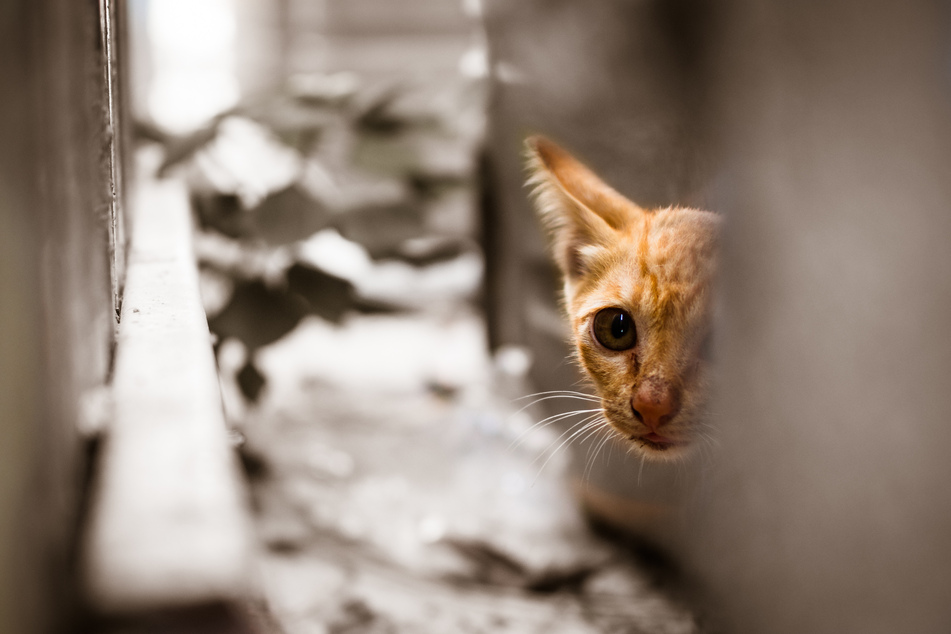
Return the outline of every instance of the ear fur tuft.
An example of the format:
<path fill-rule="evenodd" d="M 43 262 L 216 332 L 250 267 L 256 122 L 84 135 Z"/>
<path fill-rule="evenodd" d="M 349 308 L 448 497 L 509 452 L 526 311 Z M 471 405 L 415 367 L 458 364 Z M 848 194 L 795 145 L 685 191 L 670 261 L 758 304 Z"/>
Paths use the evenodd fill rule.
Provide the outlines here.
<path fill-rule="evenodd" d="M 553 235 L 555 257 L 564 274 L 571 280 L 586 273 L 584 247 L 603 245 L 609 243 L 616 230 L 623 228 L 636 219 L 644 211 L 604 183 L 591 171 L 554 143 L 541 136 L 533 136 L 526 140 L 528 169 L 531 173 L 527 184 L 533 187 L 537 210 L 541 218 Z"/>

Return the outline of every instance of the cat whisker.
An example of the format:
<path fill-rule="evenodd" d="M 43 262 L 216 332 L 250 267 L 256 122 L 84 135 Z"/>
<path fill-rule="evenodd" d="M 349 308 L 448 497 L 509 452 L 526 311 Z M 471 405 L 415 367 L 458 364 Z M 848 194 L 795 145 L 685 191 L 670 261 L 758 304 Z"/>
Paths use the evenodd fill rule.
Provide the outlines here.
<path fill-rule="evenodd" d="M 720 446 L 720 441 L 716 434 L 717 430 L 714 426 L 707 423 L 699 422 L 694 425 L 693 433 L 707 444 L 711 449 L 715 449 Z"/>
<path fill-rule="evenodd" d="M 706 441 L 711 448 L 717 448 L 720 444 L 720 440 L 715 436 L 709 433 L 701 431 L 696 432 L 700 437 Z"/>
<path fill-rule="evenodd" d="M 510 444 L 508 448 L 510 450 L 516 446 L 525 436 L 531 432 L 559 421 L 564 420 L 576 415 L 589 414 L 601 412 L 600 408 L 599 409 L 575 410 L 568 412 L 556 414 L 545 418 L 533 424 L 528 428 L 522 431 Z"/>
<path fill-rule="evenodd" d="M 512 414 L 520 414 L 529 408 L 542 402 L 550 400 L 554 398 L 566 398 L 593 403 L 600 403 L 601 399 L 592 396 L 572 394 L 550 394 L 547 396 L 541 396 L 544 392 L 537 394 L 531 394 L 517 398 L 516 401 L 520 401 L 527 398 L 540 397 L 522 406 Z"/>
<path fill-rule="evenodd" d="M 603 417 L 599 417 L 589 422 L 582 431 L 582 433 L 572 440 L 580 443 L 588 442 L 591 438 L 596 436 L 603 431 L 607 420 Z"/>
<path fill-rule="evenodd" d="M 526 404 L 514 413 L 517 414 L 543 401 L 559 398 L 573 399 L 586 401 L 596 403 L 600 403 L 600 399 L 587 394 L 564 391 L 553 391 L 549 392 L 541 392 L 524 396 L 513 400 L 518 401 L 530 398 L 539 397 Z"/>
<path fill-rule="evenodd" d="M 685 461 L 679 460 L 677 463 L 677 476 L 678 480 L 682 477 L 686 483 L 689 479 L 689 471 L 687 465 Z"/>
<path fill-rule="evenodd" d="M 590 482 L 590 476 L 600 448 L 603 442 L 603 438 L 597 442 L 597 444 L 590 448 L 586 456 L 584 468 L 581 479 L 585 484 L 586 488 Z"/>
<path fill-rule="evenodd" d="M 547 459 L 541 465 L 531 486 L 533 486 L 542 473 L 544 469 L 551 460 L 556 455 L 579 434 L 587 430 L 587 425 L 586 427 L 573 433 L 573 434 L 564 440 L 555 450 L 551 452 Z M 589 426 L 596 424 L 595 422 L 590 422 Z"/>
<path fill-rule="evenodd" d="M 587 442 L 594 438 L 594 445 L 589 447 L 585 460 L 585 466 L 582 472 L 581 480 L 587 485 L 589 481 L 589 475 L 594 463 L 592 459 L 592 449 L 595 449 L 594 454 L 597 455 L 596 447 L 600 447 L 601 442 L 603 442 L 603 438 L 599 438 L 599 434 L 603 433 L 602 421 L 598 421 L 599 425 L 588 432 L 580 442 Z"/>
<path fill-rule="evenodd" d="M 713 437 L 704 436 L 704 444 L 701 445 L 701 454 L 707 464 L 711 464 L 714 460 L 719 446 L 719 440 Z"/>
<path fill-rule="evenodd" d="M 597 417 L 592 416 L 574 425 L 553 442 L 557 442 L 563 437 L 570 432 L 572 433 L 551 452 L 539 469 L 538 473 L 532 483 L 533 486 L 551 459 L 569 443 L 578 436 L 594 427 L 600 426 L 600 422 Z M 573 431 L 578 425 L 584 425 L 579 429 Z M 537 457 L 533 463 L 537 461 Z"/>
<path fill-rule="evenodd" d="M 588 393 L 572 390 L 550 390 L 548 391 L 543 391 L 530 394 L 514 399 L 515 400 L 522 400 L 536 396 L 555 395 L 572 395 L 585 398 L 596 401 L 600 399 Z"/>
<path fill-rule="evenodd" d="M 586 455 L 586 461 L 590 460 L 594 447 L 589 447 L 587 452 Z M 603 427 L 599 427 L 596 432 L 603 432 Z M 606 422 L 607 421 L 602 418 L 603 419 L 598 422 L 601 423 Z"/>
<path fill-rule="evenodd" d="M 587 434 L 578 439 L 578 443 L 584 443 L 589 441 L 592 437 L 597 436 L 597 434 L 603 431 L 604 424 L 606 423 L 606 419 L 602 417 L 593 421 Z"/>
<path fill-rule="evenodd" d="M 595 433 L 601 433 L 603 438 L 594 446 L 593 453 L 589 450 L 589 454 L 586 458 L 586 464 L 582 475 L 582 479 L 586 484 L 590 482 L 590 477 L 593 467 L 601 452 L 614 435 L 611 431 L 604 426 L 599 426 Z M 605 419 L 599 422 L 607 422 Z"/>
<path fill-rule="evenodd" d="M 711 464 L 714 459 L 714 451 L 711 444 L 708 441 L 700 445 L 701 460 L 701 464 Z"/>
<path fill-rule="evenodd" d="M 559 442 L 563 437 L 568 436 L 566 440 L 570 440 L 577 434 L 586 430 L 592 425 L 597 424 L 597 420 L 600 416 L 600 410 L 596 413 L 590 415 L 583 419 L 572 424 L 553 441 L 548 446 L 545 451 L 539 454 L 532 462 L 533 465 L 536 462 L 543 456 L 548 453 L 552 446 Z M 563 441 L 552 453 L 553 454 L 560 450 L 564 443 Z"/>

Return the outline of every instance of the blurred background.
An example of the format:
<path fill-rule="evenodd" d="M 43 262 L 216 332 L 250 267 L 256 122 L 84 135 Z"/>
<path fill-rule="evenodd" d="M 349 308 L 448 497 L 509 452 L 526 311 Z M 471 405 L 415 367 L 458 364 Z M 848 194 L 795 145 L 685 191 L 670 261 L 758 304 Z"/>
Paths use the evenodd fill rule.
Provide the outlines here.
<path fill-rule="evenodd" d="M 951 463 L 948 459 L 951 295 L 948 16 L 946 7 L 921 0 L 878 6 L 840 0 L 814 5 L 786 1 L 612 0 L 589 4 L 557 0 L 102 0 L 7 1 L 0 12 L 0 206 L 0 632 L 943 632 L 951 621 Z M 642 463 L 588 423 L 592 410 L 568 353 L 556 277 L 524 187 L 523 142 L 533 132 L 551 137 L 641 206 L 689 205 L 716 210 L 725 221 L 717 316 L 717 445 L 694 462 L 672 465 Z M 212 382 L 191 381 L 215 411 L 194 420 L 160 419 L 177 375 L 207 360 Z M 198 316 L 197 346 L 185 335 L 150 356 L 131 354 L 142 334 L 189 321 L 191 301 Z M 168 294 L 163 279 L 144 285 L 140 269 L 181 254 L 185 292 Z M 128 398 L 142 368 L 154 370 L 144 391 Z M 141 423 L 157 411 L 159 437 Z M 180 216 L 185 231 L 160 240 Z"/>

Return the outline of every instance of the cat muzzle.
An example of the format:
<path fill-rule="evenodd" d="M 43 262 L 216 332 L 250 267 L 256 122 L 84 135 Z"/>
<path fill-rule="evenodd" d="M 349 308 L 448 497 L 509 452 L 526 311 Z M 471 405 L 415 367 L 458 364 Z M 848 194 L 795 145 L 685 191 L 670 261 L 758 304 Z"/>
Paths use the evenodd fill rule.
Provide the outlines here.
<path fill-rule="evenodd" d="M 632 413 L 637 420 L 645 425 L 652 434 L 663 437 L 659 432 L 661 428 L 672 420 L 680 410 L 680 399 L 676 389 L 669 382 L 656 378 L 649 378 L 642 381 L 631 400 Z"/>

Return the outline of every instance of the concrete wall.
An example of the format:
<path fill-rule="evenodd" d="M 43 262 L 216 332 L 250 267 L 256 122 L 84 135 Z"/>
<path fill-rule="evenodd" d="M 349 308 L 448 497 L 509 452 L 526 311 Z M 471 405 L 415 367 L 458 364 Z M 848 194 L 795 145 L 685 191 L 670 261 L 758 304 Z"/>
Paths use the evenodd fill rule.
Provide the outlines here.
<path fill-rule="evenodd" d="M 111 153 L 100 15 L 97 3 L 56 0 L 33 1 L 3 2 L 0 18 L 0 83 L 5 87 L 0 98 L 0 302 L 0 604 L 0 632 L 25 633 L 52 631 L 67 620 L 74 597 L 71 575 L 72 546 L 82 477 L 81 443 L 77 433 L 82 396 L 106 380 L 115 318 L 113 252 L 121 259 L 121 242 L 115 242 Z"/>
<path fill-rule="evenodd" d="M 724 311 L 719 348 L 722 386 L 718 408 L 722 450 L 698 519 L 690 557 L 716 596 L 732 632 L 863 632 L 942 632 L 951 624 L 951 467 L 947 453 L 951 443 L 951 340 L 946 329 L 951 322 L 951 102 L 948 13 L 929 3 L 775 2 L 768 5 L 743 0 L 730 3 L 717 53 L 724 188 L 722 210 L 728 215 L 722 289 Z"/>

